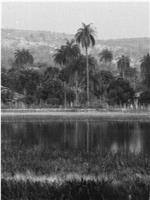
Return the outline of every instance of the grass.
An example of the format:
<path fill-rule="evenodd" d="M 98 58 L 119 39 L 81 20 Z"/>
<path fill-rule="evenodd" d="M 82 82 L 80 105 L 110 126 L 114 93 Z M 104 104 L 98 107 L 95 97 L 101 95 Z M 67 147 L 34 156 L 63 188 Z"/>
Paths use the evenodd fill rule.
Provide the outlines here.
<path fill-rule="evenodd" d="M 150 156 L 141 154 L 137 155 L 133 154 L 118 153 L 116 154 L 106 153 L 102 154 L 98 152 L 94 153 L 90 152 L 91 153 L 80 153 L 75 151 L 69 152 L 71 151 L 58 151 L 56 147 L 46 148 L 41 146 L 36 146 L 29 148 L 24 147 L 21 144 L 19 149 L 15 144 L 10 148 L 2 142 L 2 149 L 1 153 L 2 159 L 1 166 L 2 164 L 2 174 L 9 174 L 12 176 L 16 174 L 16 173 L 20 173 L 24 174 L 28 171 L 37 176 L 44 175 L 49 175 L 60 174 L 65 175 L 69 173 L 73 173 L 83 175 L 88 175 L 97 176 L 100 174 L 106 174 L 112 176 L 116 179 L 121 179 L 127 175 L 125 174 L 129 174 L 132 176 L 136 174 L 150 175 Z"/>
<path fill-rule="evenodd" d="M 1 182 L 2 200 L 45 200 L 49 199 L 62 200 L 83 200 L 81 199 L 92 200 L 96 199 L 103 200 L 149 200 L 150 182 L 150 155 L 120 153 L 114 154 L 110 153 L 88 152 L 90 153 L 74 151 L 61 151 L 52 146 L 47 148 L 41 144 L 28 147 L 18 143 L 10 143 L 2 138 L 1 151 L 1 156 L 2 178 Z M 52 181 L 49 177 L 53 177 L 57 178 Z M 70 173 L 73 177 L 68 178 Z"/>
<path fill-rule="evenodd" d="M 47 182 L 41 183 L 43 182 L 22 181 L 10 180 L 2 179 L 2 200 L 10 199 L 13 200 L 45 200 L 49 199 L 52 200 L 84 200 L 82 199 L 91 200 L 145 200 L 149 200 L 149 184 L 144 182 L 143 180 L 137 179 L 133 182 L 125 182 L 120 184 L 115 184 L 111 181 L 105 180 L 104 179 L 95 181 L 93 180 L 75 180 L 67 181 L 62 184 L 55 183 L 51 184 Z"/>
<path fill-rule="evenodd" d="M 2 200 L 44 200 L 50 199 L 78 200 L 87 199 L 92 200 L 96 199 L 105 200 L 149 200 L 150 176 L 150 159 L 149 155 L 145 156 L 141 154 L 138 155 L 121 153 L 113 154 L 104 153 L 106 154 L 94 153 L 80 153 L 67 151 L 63 152 L 53 148 L 51 149 L 46 149 L 39 146 L 29 149 L 25 148 L 21 145 L 19 149 L 15 145 L 10 148 L 2 143 L 2 179 L 1 183 L 2 195 Z M 73 176 L 69 179 L 67 174 L 78 174 L 78 179 Z M 55 175 L 59 178 L 49 182 L 49 177 L 53 177 Z M 17 178 L 17 174 L 20 174 L 20 178 Z"/>

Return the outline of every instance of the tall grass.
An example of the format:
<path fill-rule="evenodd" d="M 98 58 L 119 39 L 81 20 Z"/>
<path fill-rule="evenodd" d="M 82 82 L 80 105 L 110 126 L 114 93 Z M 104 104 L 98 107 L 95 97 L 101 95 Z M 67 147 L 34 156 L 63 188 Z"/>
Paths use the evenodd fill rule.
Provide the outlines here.
<path fill-rule="evenodd" d="M 109 153 L 89 152 L 90 153 L 71 151 L 61 151 L 54 147 L 46 148 L 41 145 L 27 148 L 21 144 L 19 149 L 15 143 L 9 147 L 9 144 L 2 141 L 2 182 L 2 200 L 45 200 L 49 199 L 62 200 L 89 200 L 149 200 L 150 174 L 150 156 L 141 154 L 136 155 L 132 154 L 122 153 L 113 154 Z M 35 177 L 40 177 L 42 176 L 49 177 L 53 175 L 57 175 L 63 179 L 63 182 L 59 181 L 51 183 L 46 180 L 40 181 L 37 179 L 32 180 L 32 174 Z M 66 178 L 68 174 L 79 174 L 78 179 L 73 178 L 69 180 Z M 15 174 L 23 174 L 26 179 L 17 179 Z M 94 179 L 81 179 L 81 177 L 91 176 L 96 178 Z M 105 179 L 100 179 L 101 175 Z M 27 175 L 31 175 L 30 179 Z"/>
<path fill-rule="evenodd" d="M 17 173 L 21 173 L 25 174 L 28 170 L 36 176 L 45 175 L 61 174 L 64 175 L 70 173 L 74 173 L 97 176 L 101 174 L 106 174 L 112 176 L 116 179 L 123 179 L 128 175 L 135 176 L 136 174 L 145 175 L 150 175 L 150 160 L 149 155 L 146 156 L 142 154 L 137 155 L 131 154 L 120 153 L 114 154 L 108 153 L 100 154 L 99 152 L 95 153 L 89 152 L 91 153 L 81 153 L 74 151 L 75 152 L 65 151 L 60 151 L 56 149 L 45 148 L 41 146 L 39 146 L 32 148 L 24 148 L 22 144 L 19 149 L 15 145 L 10 148 L 2 143 L 2 174 L 9 174 L 12 176 Z"/>
<path fill-rule="evenodd" d="M 71 152 L 46 149 L 38 146 L 30 149 L 20 146 L 20 149 L 16 148 L 14 144 L 11 149 L 2 143 L 2 179 L 1 183 L 2 195 L 2 200 L 55 200 L 96 200 L 149 200 L 150 174 L 150 160 L 149 156 L 120 153 L 116 154 L 104 153 L 105 154 L 95 153 L 83 153 Z M 58 175 L 58 181 L 51 182 L 46 179 L 42 181 L 38 179 L 32 179 L 32 174 L 35 177 L 40 177 L 42 176 L 49 177 L 53 175 Z M 68 173 L 73 174 L 75 173 L 79 175 L 77 179 L 66 179 Z M 20 174 L 24 175 L 25 179 L 17 179 L 15 175 L 20 173 Z M 90 179 L 81 179 L 81 177 L 91 176 L 96 178 Z M 100 178 L 102 174 L 104 178 Z M 64 182 L 59 180 L 64 179 Z"/>
<path fill-rule="evenodd" d="M 14 200 L 49 200 L 47 199 L 54 200 L 91 200 L 149 200 L 149 184 L 146 184 L 143 180 L 137 179 L 132 183 L 127 182 L 120 184 L 115 184 L 110 181 L 103 180 L 99 181 L 89 180 L 85 180 L 81 179 L 80 181 L 73 180 L 71 181 L 67 181 L 62 184 L 51 184 L 47 182 L 43 183 L 39 182 L 25 181 L 8 180 L 2 179 L 2 200 L 7 200 L 5 199 Z"/>

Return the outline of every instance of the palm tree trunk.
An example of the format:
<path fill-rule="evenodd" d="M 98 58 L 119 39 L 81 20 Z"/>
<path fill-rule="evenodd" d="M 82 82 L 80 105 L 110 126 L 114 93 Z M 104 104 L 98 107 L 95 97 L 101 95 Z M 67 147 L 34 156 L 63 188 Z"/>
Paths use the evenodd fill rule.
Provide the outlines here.
<path fill-rule="evenodd" d="M 88 50 L 86 47 L 86 68 L 87 82 L 87 105 L 89 108 L 89 71 L 88 58 Z"/>
<path fill-rule="evenodd" d="M 66 109 L 66 84 L 64 80 L 64 106 Z"/>
<path fill-rule="evenodd" d="M 125 79 L 125 72 L 123 70 L 123 79 Z"/>
<path fill-rule="evenodd" d="M 66 145 L 67 141 L 67 133 L 66 120 L 64 123 L 64 147 Z"/>
<path fill-rule="evenodd" d="M 87 130 L 86 135 L 86 148 L 87 154 L 89 151 L 89 146 L 90 148 L 89 141 L 90 143 L 89 138 L 89 129 L 90 131 L 89 125 L 89 121 L 87 120 L 86 124 L 87 122 L 87 128 L 86 132 Z"/>
<path fill-rule="evenodd" d="M 76 92 L 75 90 L 76 100 L 76 106 L 78 106 L 78 72 L 76 70 L 75 75 L 75 85 L 76 83 L 75 87 L 77 88 L 75 88 Z"/>
<path fill-rule="evenodd" d="M 78 130 L 79 132 L 78 127 L 78 121 L 76 119 L 75 126 L 75 146 L 76 150 L 78 146 Z"/>

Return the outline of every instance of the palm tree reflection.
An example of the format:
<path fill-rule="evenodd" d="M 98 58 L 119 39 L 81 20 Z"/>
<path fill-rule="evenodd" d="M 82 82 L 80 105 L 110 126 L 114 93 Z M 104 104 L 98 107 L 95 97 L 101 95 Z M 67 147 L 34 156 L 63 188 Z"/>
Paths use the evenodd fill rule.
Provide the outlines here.
<path fill-rule="evenodd" d="M 143 138 L 142 136 L 140 127 L 138 122 L 136 122 L 135 125 L 134 131 L 131 137 L 129 147 L 129 151 L 132 153 L 139 154 L 139 153 L 143 152 Z"/>
<path fill-rule="evenodd" d="M 86 122 L 87 127 L 86 128 L 86 151 L 89 152 L 90 143 L 88 142 L 90 142 L 89 139 L 90 134 L 89 136 L 90 132 L 90 128 L 89 121 L 88 119 Z"/>

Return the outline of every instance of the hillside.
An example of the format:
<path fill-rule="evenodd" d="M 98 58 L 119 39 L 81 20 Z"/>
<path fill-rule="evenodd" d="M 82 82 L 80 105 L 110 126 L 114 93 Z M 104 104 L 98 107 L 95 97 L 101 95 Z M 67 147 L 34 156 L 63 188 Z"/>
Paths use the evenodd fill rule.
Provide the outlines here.
<path fill-rule="evenodd" d="M 14 51 L 19 48 L 24 48 L 29 49 L 32 54 L 34 57 L 35 62 L 42 62 L 53 63 L 53 61 L 52 56 L 57 48 L 61 45 L 65 43 L 65 39 L 69 39 L 73 38 L 73 35 L 71 35 L 63 33 L 57 33 L 45 31 L 38 31 L 20 30 L 6 29 L 2 29 L 2 31 L 1 38 L 2 36 L 1 45 L 2 67 L 9 68 L 14 58 Z M 150 38 L 132 38 L 130 39 L 120 39 L 102 40 L 98 40 L 96 41 L 96 45 L 92 51 L 91 49 L 91 54 L 98 58 L 98 54 L 102 49 L 107 48 L 111 49 L 113 51 L 114 57 L 114 63 L 120 55 L 125 54 L 129 56 L 130 56 L 132 63 L 135 67 L 139 67 L 139 62 L 143 55 L 144 55 L 149 52 L 150 48 Z"/>

